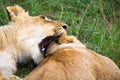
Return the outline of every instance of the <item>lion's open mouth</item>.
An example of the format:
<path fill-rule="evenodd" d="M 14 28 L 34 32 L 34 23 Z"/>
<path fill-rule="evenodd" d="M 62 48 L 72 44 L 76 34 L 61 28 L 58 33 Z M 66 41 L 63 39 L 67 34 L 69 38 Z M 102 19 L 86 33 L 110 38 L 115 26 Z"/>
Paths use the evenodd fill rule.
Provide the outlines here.
<path fill-rule="evenodd" d="M 45 38 L 44 38 L 40 44 L 39 43 L 40 52 L 44 55 L 42 56 L 46 57 L 46 52 L 47 48 L 51 42 L 52 42 L 58 39 L 59 36 L 49 36 Z"/>

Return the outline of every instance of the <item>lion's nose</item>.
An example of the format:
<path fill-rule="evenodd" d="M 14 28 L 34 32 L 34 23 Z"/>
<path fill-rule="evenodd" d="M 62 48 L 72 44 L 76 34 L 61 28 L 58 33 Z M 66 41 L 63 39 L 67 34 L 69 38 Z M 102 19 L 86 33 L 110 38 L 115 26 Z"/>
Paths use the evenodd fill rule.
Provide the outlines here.
<path fill-rule="evenodd" d="M 64 30 L 65 28 L 66 32 L 68 30 L 68 26 L 66 25 L 61 26 L 63 27 Z"/>

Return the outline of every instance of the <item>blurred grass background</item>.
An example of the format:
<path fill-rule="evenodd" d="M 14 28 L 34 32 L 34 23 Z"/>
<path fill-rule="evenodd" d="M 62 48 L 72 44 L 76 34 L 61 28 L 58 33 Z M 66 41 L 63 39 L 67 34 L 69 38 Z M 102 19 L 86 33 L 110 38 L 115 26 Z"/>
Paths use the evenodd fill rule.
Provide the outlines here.
<path fill-rule="evenodd" d="M 75 36 L 89 48 L 101 54 L 110 58 L 120 67 L 120 0 L 0 0 L 0 25 L 4 25 L 8 23 L 8 16 L 6 10 L 6 6 L 13 5 L 17 4 L 18 5 L 22 6 L 27 11 L 29 11 L 30 15 L 34 16 L 39 14 L 44 15 L 52 19 L 64 22 L 70 26 L 69 33 L 70 35 L 74 35 Z M 24 65 L 19 68 L 17 75 L 23 77 L 29 73 L 32 70 L 33 66 L 32 67 Z"/>

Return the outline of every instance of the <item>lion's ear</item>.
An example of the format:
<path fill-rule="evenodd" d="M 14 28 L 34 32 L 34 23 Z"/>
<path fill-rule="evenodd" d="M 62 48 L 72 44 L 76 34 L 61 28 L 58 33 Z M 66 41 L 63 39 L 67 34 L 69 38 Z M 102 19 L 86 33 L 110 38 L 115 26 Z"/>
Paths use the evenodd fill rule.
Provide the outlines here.
<path fill-rule="evenodd" d="M 26 13 L 25 10 L 21 7 L 16 5 L 14 6 L 8 6 L 7 9 L 11 20 L 14 21 L 15 21 L 21 18 L 22 16 L 22 18 L 28 15 L 27 11 Z"/>

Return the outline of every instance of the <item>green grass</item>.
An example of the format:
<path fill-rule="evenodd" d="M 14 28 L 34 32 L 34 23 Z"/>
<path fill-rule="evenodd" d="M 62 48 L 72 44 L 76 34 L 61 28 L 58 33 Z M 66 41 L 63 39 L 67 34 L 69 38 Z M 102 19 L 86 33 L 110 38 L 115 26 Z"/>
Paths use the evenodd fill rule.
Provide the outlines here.
<path fill-rule="evenodd" d="M 41 14 L 42 15 L 48 16 L 50 18 L 56 20 L 61 21 L 69 25 L 70 27 L 69 34 L 75 35 L 75 36 L 89 48 L 97 52 L 110 58 L 120 67 L 120 1 L 118 0 L 77 0 L 25 0 L 0 0 L 0 25 L 2 25 L 7 24 L 8 20 L 7 12 L 6 11 L 5 7 L 11 5 L 17 4 L 25 8 L 26 11 L 29 11 L 30 15 L 34 15 L 33 16 Z M 24 72 L 28 72 L 30 71 L 27 67 L 25 71 L 21 72 L 23 78 L 27 73 L 24 74 Z M 20 75 L 19 73 L 18 75 Z"/>

